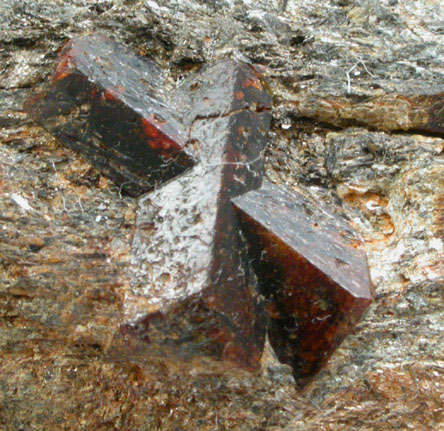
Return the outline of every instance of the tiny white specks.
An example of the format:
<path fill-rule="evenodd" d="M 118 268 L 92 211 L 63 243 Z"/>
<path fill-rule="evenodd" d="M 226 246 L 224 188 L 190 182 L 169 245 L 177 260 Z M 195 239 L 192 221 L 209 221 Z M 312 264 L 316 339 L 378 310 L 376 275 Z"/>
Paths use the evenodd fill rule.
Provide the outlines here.
<path fill-rule="evenodd" d="M 443 253 L 444 249 L 444 244 L 442 240 L 438 238 L 434 238 L 430 240 L 430 246 L 440 253 Z"/>
<path fill-rule="evenodd" d="M 32 207 L 29 204 L 26 198 L 23 198 L 23 197 L 15 193 L 11 195 L 11 200 L 12 198 L 13 202 L 17 204 L 22 210 L 27 211 L 32 211 Z"/>

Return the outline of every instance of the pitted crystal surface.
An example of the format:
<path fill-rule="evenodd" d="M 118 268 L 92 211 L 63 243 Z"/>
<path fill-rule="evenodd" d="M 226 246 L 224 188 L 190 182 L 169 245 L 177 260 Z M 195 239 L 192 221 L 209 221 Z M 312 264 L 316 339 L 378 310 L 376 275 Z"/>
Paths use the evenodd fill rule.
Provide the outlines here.
<path fill-rule="evenodd" d="M 205 69 L 181 86 L 184 99 L 191 103 L 186 123 L 190 124 L 190 139 L 200 163 L 173 181 L 157 189 L 142 200 L 137 232 L 134 242 L 134 260 L 140 267 L 135 279 L 144 279 L 144 288 L 136 288 L 125 298 L 127 329 L 151 343 L 153 353 L 178 352 L 182 355 L 207 354 L 213 357 L 231 359 L 248 367 L 258 368 L 264 340 L 265 328 L 260 299 L 256 290 L 256 280 L 246 255 L 246 246 L 231 204 L 231 198 L 262 185 L 263 153 L 266 145 L 271 115 L 269 110 L 258 106 L 269 106 L 270 101 L 259 80 L 247 65 L 229 61 Z M 236 85 L 226 85 L 227 69 L 231 83 L 244 82 L 248 75 L 260 92 L 239 109 L 235 101 Z M 189 96 L 190 87 L 195 89 L 191 100 Z M 204 111 L 206 104 L 212 108 Z"/>

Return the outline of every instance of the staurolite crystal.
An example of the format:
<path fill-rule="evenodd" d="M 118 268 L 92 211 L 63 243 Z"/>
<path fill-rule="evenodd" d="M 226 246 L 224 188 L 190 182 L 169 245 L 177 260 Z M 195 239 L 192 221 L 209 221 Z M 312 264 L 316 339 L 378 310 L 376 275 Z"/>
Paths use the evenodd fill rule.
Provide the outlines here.
<path fill-rule="evenodd" d="M 138 195 L 174 177 L 195 164 L 186 147 L 187 133 L 168 103 L 168 95 L 164 88 L 163 73 L 154 62 L 143 58 L 101 35 L 96 34 L 72 39 L 63 49 L 60 62 L 46 89 L 32 96 L 25 104 L 25 110 L 47 130 L 73 149 L 83 154 L 126 191 L 133 195 Z"/>
<path fill-rule="evenodd" d="M 144 338 L 151 345 L 153 354 L 190 356 L 196 354 L 233 360 L 247 367 L 255 368 L 259 366 L 265 335 L 264 315 L 261 311 L 262 305 L 256 292 L 256 280 L 246 255 L 247 249 L 231 204 L 231 198 L 261 186 L 263 170 L 263 154 L 267 141 L 271 115 L 269 97 L 255 73 L 248 65 L 228 60 L 204 69 L 185 82 L 177 92 L 178 106 L 189 106 L 185 123 L 190 124 L 190 141 L 200 162 L 191 170 L 154 191 L 142 200 L 134 246 L 136 251 L 134 257 L 140 269 L 136 275 L 137 280 L 144 279 L 144 288 L 135 288 L 126 298 L 126 324 L 123 329 Z"/>
<path fill-rule="evenodd" d="M 302 387 L 307 384 L 326 362 L 329 356 L 352 330 L 356 322 L 372 301 L 374 296 L 365 254 L 357 248 L 359 243 L 347 223 L 326 211 L 321 205 L 314 205 L 301 194 L 291 194 L 272 184 L 264 183 L 262 187 L 233 199 L 233 205 L 246 237 L 252 262 L 260 285 L 261 293 L 265 296 L 268 325 L 269 340 L 279 360 L 292 366 L 297 384 Z"/>
<path fill-rule="evenodd" d="M 133 256 L 138 268 L 134 284 L 125 297 L 125 321 L 121 328 L 124 335 L 132 334 L 145 341 L 151 354 L 182 359 L 196 355 L 231 360 L 252 369 L 259 367 L 268 323 L 269 339 L 279 359 L 293 367 L 296 380 L 301 387 L 310 380 L 348 333 L 372 300 L 373 293 L 364 254 L 358 250 L 350 228 L 343 222 L 301 196 L 293 196 L 270 184 L 262 186 L 263 158 L 271 117 L 271 100 L 254 68 L 246 64 L 229 60 L 204 67 L 187 79 L 169 96 L 164 89 L 162 72 L 154 62 L 141 58 L 98 34 L 71 40 L 62 51 L 60 63 L 47 89 L 31 97 L 25 105 L 26 111 L 55 136 L 74 149 L 84 154 L 98 167 L 129 193 L 135 195 L 152 190 L 141 202 Z"/>

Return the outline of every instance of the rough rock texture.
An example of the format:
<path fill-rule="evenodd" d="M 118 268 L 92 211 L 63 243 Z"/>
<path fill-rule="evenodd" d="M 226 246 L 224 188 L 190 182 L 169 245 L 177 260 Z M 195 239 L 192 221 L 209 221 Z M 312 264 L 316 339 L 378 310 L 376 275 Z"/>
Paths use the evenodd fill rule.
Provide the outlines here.
<path fill-rule="evenodd" d="M 260 189 L 253 190 L 231 200 L 247 240 L 250 258 L 266 303 L 269 341 L 280 362 L 291 365 L 297 385 L 302 388 L 308 384 L 325 364 L 334 351 L 353 330 L 360 317 L 372 302 L 374 295 L 365 254 L 359 248 L 361 244 L 357 235 L 342 219 L 331 214 L 325 206 L 315 204 L 299 193 L 290 193 L 284 188 L 265 182 Z"/>
<path fill-rule="evenodd" d="M 442 44 L 444 10 L 439 1 L 347 0 L 143 0 L 63 1 L 5 0 L 0 5 L 0 281 L 0 428 L 7 430 L 113 429 L 202 430 L 381 430 L 394 429 L 439 430 L 443 423 L 444 370 L 443 235 L 443 132 L 410 126 L 411 103 L 441 93 L 444 58 Z M 235 368 L 196 362 L 186 371 L 144 354 L 144 344 L 112 349 L 123 311 L 124 293 L 130 286 L 131 245 L 136 221 L 136 202 L 123 196 L 77 154 L 61 147 L 21 111 L 26 96 L 55 69 L 57 49 L 70 37 L 98 30 L 157 60 L 168 73 L 167 86 L 171 91 L 196 65 L 232 56 L 262 65 L 274 99 L 272 132 L 265 171 L 269 181 L 300 189 L 326 204 L 361 232 L 378 298 L 354 332 L 333 355 L 328 366 L 304 393 L 296 392 L 288 368 L 277 363 L 269 349 L 263 359 L 263 371 L 251 374 Z M 430 103 L 414 110 L 424 121 L 430 111 Z"/>

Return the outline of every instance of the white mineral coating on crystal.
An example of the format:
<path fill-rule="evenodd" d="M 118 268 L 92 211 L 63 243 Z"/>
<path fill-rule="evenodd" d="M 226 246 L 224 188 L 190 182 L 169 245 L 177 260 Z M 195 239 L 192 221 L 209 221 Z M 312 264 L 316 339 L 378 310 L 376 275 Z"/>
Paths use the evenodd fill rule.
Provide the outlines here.
<path fill-rule="evenodd" d="M 231 60 L 225 60 L 202 68 L 184 81 L 174 93 L 174 103 L 189 128 L 188 148 L 199 162 L 194 169 L 178 177 L 176 181 L 159 188 L 141 200 L 140 205 L 141 209 L 133 245 L 133 261 L 137 269 L 133 271 L 133 286 L 125 299 L 125 318 L 127 322 L 133 322 L 145 315 L 161 311 L 166 315 L 171 306 L 202 292 L 205 299 L 213 302 L 220 313 L 232 323 L 250 319 L 249 310 L 257 301 L 252 296 L 248 263 L 241 258 L 245 250 L 230 199 L 260 185 L 262 180 L 264 152 L 267 141 L 271 115 L 270 110 L 271 100 L 255 72 L 249 65 Z M 232 310 L 231 292 L 244 296 L 237 302 L 243 311 L 238 313 Z M 211 294 L 205 288 L 214 288 L 217 293 Z"/>
<path fill-rule="evenodd" d="M 133 261 L 137 269 L 133 275 L 139 282 L 125 300 L 125 314 L 129 320 L 136 320 L 141 316 L 160 307 L 168 307 L 169 303 L 185 298 L 201 290 L 208 283 L 208 272 L 212 257 L 214 230 L 217 212 L 217 201 L 219 197 L 219 187 L 223 165 L 223 153 L 220 145 L 214 145 L 215 137 L 224 140 L 230 120 L 230 116 L 218 119 L 196 121 L 191 132 L 191 140 L 194 131 L 198 130 L 199 143 L 195 145 L 195 154 L 200 162 L 191 170 L 141 199 L 137 228 L 133 243 Z M 145 298 L 138 306 L 136 300 Z"/>
<path fill-rule="evenodd" d="M 194 169 L 155 191 L 140 201 L 141 210 L 137 222 L 137 229 L 133 244 L 133 261 L 140 264 L 136 276 L 143 281 L 142 289 L 134 289 L 133 293 L 147 298 L 148 305 L 160 303 L 165 306 L 168 302 L 189 296 L 199 291 L 206 284 L 211 257 L 215 222 L 216 218 L 218 193 L 209 185 L 217 183 L 220 179 L 221 166 L 208 166 L 200 162 Z M 131 309 L 131 301 L 125 301 L 126 314 L 136 318 L 147 312 L 146 308 L 137 311 Z M 217 159 L 213 159 L 213 163 L 217 163 Z"/>

